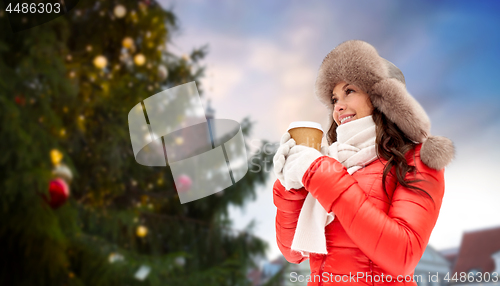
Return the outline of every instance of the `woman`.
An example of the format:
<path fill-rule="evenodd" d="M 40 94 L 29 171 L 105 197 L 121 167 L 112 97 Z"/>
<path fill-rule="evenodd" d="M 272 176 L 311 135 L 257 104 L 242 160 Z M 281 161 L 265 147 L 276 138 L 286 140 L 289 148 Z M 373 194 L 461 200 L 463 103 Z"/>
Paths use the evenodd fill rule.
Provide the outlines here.
<path fill-rule="evenodd" d="M 278 209 L 276 219 L 277 244 L 288 262 L 297 263 L 310 259 L 311 275 L 304 277 L 290 275 L 291 282 L 303 280 L 308 281 L 308 285 L 330 285 L 338 283 L 345 285 L 384 285 L 393 284 L 416 285 L 413 272 L 427 245 L 431 233 L 437 220 L 444 192 L 444 168 L 454 157 L 454 147 L 450 140 L 443 137 L 429 136 L 430 122 L 425 112 L 407 91 L 403 74 L 396 66 L 379 56 L 374 47 L 363 41 L 354 40 L 342 43 L 328 54 L 321 65 L 315 86 L 317 96 L 328 107 L 330 127 L 326 137 L 330 147 L 323 148 L 321 153 L 315 149 L 296 145 L 287 132 L 282 138 L 281 145 L 274 158 L 275 172 L 278 178 L 274 186 L 274 202 Z"/>

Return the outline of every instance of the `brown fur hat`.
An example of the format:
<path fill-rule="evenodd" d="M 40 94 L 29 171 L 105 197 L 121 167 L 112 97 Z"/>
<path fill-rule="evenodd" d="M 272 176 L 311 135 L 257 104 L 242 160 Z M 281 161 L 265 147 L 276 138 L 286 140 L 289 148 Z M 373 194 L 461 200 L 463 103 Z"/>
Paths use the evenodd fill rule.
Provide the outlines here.
<path fill-rule="evenodd" d="M 332 92 L 336 84 L 342 81 L 355 85 L 369 94 L 373 106 L 381 111 L 403 131 L 410 140 L 423 144 L 421 151 L 421 159 L 428 166 L 438 170 L 443 168 L 454 158 L 454 147 L 452 141 L 444 137 L 430 136 L 430 121 L 426 113 L 419 103 L 406 90 L 404 75 L 393 63 L 381 57 L 373 46 L 363 41 L 357 40 L 350 40 L 340 44 L 325 57 L 320 67 L 315 85 L 315 92 L 320 101 L 327 106 L 329 113 L 329 127 L 333 122 L 332 117 L 333 107 L 331 100 Z"/>

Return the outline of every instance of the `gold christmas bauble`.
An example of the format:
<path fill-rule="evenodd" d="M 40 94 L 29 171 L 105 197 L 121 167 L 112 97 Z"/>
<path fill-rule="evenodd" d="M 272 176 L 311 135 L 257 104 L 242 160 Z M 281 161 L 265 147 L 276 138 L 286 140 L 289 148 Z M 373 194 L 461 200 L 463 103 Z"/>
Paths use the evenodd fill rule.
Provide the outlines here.
<path fill-rule="evenodd" d="M 134 56 L 134 61 L 136 65 L 140 66 L 144 65 L 146 61 L 146 57 L 143 54 L 139 53 Z"/>
<path fill-rule="evenodd" d="M 97 68 L 102 68 L 106 67 L 107 63 L 107 60 L 105 56 L 99 55 L 94 58 L 93 63 Z"/>
<path fill-rule="evenodd" d="M 120 4 L 116 6 L 115 6 L 114 10 L 114 14 L 117 18 L 121 18 L 125 16 L 127 11 L 126 10 L 125 6 L 124 6 Z"/>
<path fill-rule="evenodd" d="M 50 152 L 50 155 L 52 163 L 57 166 L 61 161 L 63 159 L 63 155 L 60 151 L 56 149 L 52 149 Z"/>
<path fill-rule="evenodd" d="M 137 236 L 141 237 L 145 237 L 147 235 L 148 231 L 148 229 L 144 226 L 140 225 L 142 226 L 138 226 L 136 232 Z"/>
<path fill-rule="evenodd" d="M 124 47 L 128 49 L 133 47 L 134 46 L 134 42 L 132 38 L 130 37 L 125 37 L 122 41 L 123 48 Z"/>

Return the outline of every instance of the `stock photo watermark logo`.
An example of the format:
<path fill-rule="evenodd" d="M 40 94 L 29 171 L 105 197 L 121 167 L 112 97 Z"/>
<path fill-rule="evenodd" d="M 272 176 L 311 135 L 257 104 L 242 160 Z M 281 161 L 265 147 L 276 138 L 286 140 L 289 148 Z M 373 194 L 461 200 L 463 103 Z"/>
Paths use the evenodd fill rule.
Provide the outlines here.
<path fill-rule="evenodd" d="M 248 170 L 247 156 L 243 134 L 239 123 L 232 120 L 207 118 L 195 83 L 191 82 L 168 89 L 151 96 L 134 106 L 128 114 L 129 131 L 135 160 L 140 164 L 146 166 L 170 166 L 181 204 L 200 199 L 228 188 L 243 178 Z"/>

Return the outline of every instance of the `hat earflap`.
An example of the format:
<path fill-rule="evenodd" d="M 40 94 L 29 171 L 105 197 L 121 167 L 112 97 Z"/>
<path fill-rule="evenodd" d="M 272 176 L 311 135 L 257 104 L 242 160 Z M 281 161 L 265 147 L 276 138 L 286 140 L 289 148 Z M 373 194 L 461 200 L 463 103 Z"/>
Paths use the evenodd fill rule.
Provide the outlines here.
<path fill-rule="evenodd" d="M 394 78 L 387 78 L 375 84 L 370 92 L 370 97 L 373 105 L 386 115 L 386 117 L 397 125 L 405 134 L 412 141 L 421 143 L 425 141 L 430 132 L 430 121 L 426 113 L 419 103 L 407 92 L 405 85 L 401 82 Z"/>
<path fill-rule="evenodd" d="M 424 142 L 420 151 L 420 155 L 422 162 L 432 169 L 440 170 L 447 166 L 454 158 L 455 154 L 455 148 L 452 141 L 446 137 L 438 136 L 429 136 L 425 142 Z"/>

